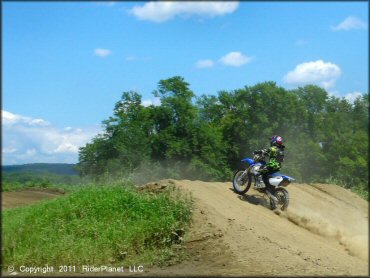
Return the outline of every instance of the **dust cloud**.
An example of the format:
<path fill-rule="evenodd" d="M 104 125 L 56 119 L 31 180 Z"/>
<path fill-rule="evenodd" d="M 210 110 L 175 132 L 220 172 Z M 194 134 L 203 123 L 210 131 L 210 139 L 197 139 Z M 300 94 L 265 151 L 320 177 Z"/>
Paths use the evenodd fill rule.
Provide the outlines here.
<path fill-rule="evenodd" d="M 303 185 L 300 187 L 298 186 L 291 190 L 292 201 L 287 211 L 280 214 L 280 216 L 285 218 L 297 225 L 314 233 L 323 236 L 336 240 L 339 244 L 343 245 L 349 254 L 368 261 L 368 215 L 367 202 L 354 195 L 350 200 L 341 198 L 342 195 L 353 194 L 346 190 L 332 185 L 325 185 L 317 186 Z M 325 190 L 325 194 L 321 194 Z"/>

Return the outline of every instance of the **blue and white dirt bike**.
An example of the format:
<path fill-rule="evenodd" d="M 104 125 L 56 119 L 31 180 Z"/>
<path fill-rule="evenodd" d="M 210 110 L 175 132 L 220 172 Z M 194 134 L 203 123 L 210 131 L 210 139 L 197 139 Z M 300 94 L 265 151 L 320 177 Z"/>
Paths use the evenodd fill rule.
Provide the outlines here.
<path fill-rule="evenodd" d="M 296 179 L 294 179 L 288 176 L 277 173 L 268 176 L 268 180 L 271 185 L 268 190 L 266 186 L 261 187 L 257 185 L 258 181 L 257 174 L 258 176 L 258 169 L 262 166 L 266 164 L 264 155 L 260 154 L 255 154 L 253 159 L 249 158 L 245 158 L 240 161 L 245 162 L 249 165 L 246 169 L 238 169 L 235 173 L 233 179 L 233 187 L 235 192 L 242 195 L 246 193 L 250 188 L 253 183 L 255 190 L 268 195 L 270 202 L 270 208 L 273 210 L 277 208 L 283 210 L 287 209 L 289 202 L 289 195 L 288 191 L 284 188 Z"/>

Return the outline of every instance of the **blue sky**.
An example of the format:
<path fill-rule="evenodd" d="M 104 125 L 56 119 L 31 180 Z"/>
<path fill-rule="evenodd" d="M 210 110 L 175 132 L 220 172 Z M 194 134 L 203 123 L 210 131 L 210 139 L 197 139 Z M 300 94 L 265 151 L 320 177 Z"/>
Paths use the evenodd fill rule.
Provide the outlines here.
<path fill-rule="evenodd" d="M 188 3 L 172 2 L 159 3 L 143 2 L 4 2 L 3 7 L 3 28 L 2 32 L 3 62 L 2 118 L 3 122 L 3 164 L 14 164 L 37 162 L 77 162 L 77 150 L 92 138 L 100 129 L 100 122 L 111 115 L 115 102 L 119 100 L 123 91 L 134 90 L 141 94 L 146 103 L 156 102 L 152 94 L 159 80 L 177 75 L 183 76 L 196 94 L 216 94 L 221 90 L 230 90 L 264 81 L 271 80 L 288 89 L 310 83 L 320 85 L 333 95 L 350 98 L 368 92 L 368 2 L 362 2 L 192 2 Z"/>

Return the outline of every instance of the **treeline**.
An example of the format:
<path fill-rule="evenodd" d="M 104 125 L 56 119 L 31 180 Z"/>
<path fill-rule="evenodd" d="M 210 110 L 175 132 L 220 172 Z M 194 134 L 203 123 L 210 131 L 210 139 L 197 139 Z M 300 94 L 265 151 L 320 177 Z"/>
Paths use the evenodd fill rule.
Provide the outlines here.
<path fill-rule="evenodd" d="M 8 165 L 2 166 L 2 172 L 5 173 L 21 173 L 28 172 L 44 174 L 45 173 L 50 173 L 58 175 L 78 175 L 78 173 L 75 168 L 75 164 L 59 163 L 29 163 L 31 164 L 15 165 Z"/>
<path fill-rule="evenodd" d="M 123 93 L 121 99 L 116 103 L 112 116 L 103 122 L 104 132 L 80 149 L 78 168 L 81 176 L 103 177 L 133 174 L 142 179 L 165 177 L 211 180 L 230 180 L 232 173 L 239 166 L 241 158 L 252 155 L 253 150 L 268 146 L 270 137 L 276 133 L 286 139 L 286 157 L 282 171 L 302 182 L 323 182 L 328 181 L 340 183 L 349 187 L 360 186 L 367 191 L 368 168 L 368 94 L 351 103 L 345 99 L 331 96 L 322 88 L 312 85 L 290 90 L 278 86 L 273 82 L 266 82 L 230 91 L 222 91 L 216 95 L 203 95 L 198 98 L 181 76 L 176 76 L 159 82 L 154 94 L 162 103 L 158 106 L 143 106 L 140 94 L 131 91 Z"/>
<path fill-rule="evenodd" d="M 82 179 L 79 176 L 75 164 L 57 163 L 33 163 L 31 164 L 2 166 L 2 191 L 9 191 L 34 187 L 40 187 L 44 188 L 53 186 L 66 185 L 75 185 L 90 181 L 89 176 Z"/>
<path fill-rule="evenodd" d="M 49 172 L 43 171 L 45 172 L 39 171 L 32 172 L 28 170 L 29 171 L 18 171 L 12 172 L 2 171 L 2 185 L 1 187 L 2 191 L 11 191 L 15 190 L 28 188 L 37 187 L 45 188 L 55 186 L 64 185 L 68 186 L 77 185 L 90 180 L 87 178 L 81 179 L 78 175 L 72 174 L 74 175 L 57 174 Z"/>

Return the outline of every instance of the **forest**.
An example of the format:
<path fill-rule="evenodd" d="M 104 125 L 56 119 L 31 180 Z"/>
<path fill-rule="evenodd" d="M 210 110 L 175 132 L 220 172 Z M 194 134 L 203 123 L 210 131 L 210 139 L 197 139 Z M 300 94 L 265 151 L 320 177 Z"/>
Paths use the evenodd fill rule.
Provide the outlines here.
<path fill-rule="evenodd" d="M 274 82 L 270 81 L 229 91 L 221 91 L 216 95 L 198 95 L 190 89 L 190 85 L 180 76 L 176 76 L 159 81 L 157 89 L 153 91 L 154 96 L 160 98 L 160 105 L 143 105 L 141 95 L 133 91 L 123 92 L 121 99 L 116 102 L 112 116 L 102 122 L 104 131 L 79 150 L 79 161 L 76 167 L 82 177 L 90 177 L 96 179 L 130 176 L 134 177 L 138 183 L 161 178 L 176 178 L 211 181 L 230 181 L 234 170 L 242 166 L 240 160 L 245 157 L 251 157 L 254 150 L 269 147 L 269 138 L 276 133 L 285 139 L 286 153 L 281 172 L 293 177 L 299 182 L 307 182 L 334 183 L 368 195 L 368 185 L 368 94 L 358 98 L 352 103 L 345 99 L 330 95 L 321 87 L 310 85 L 289 90 L 279 86 Z"/>

